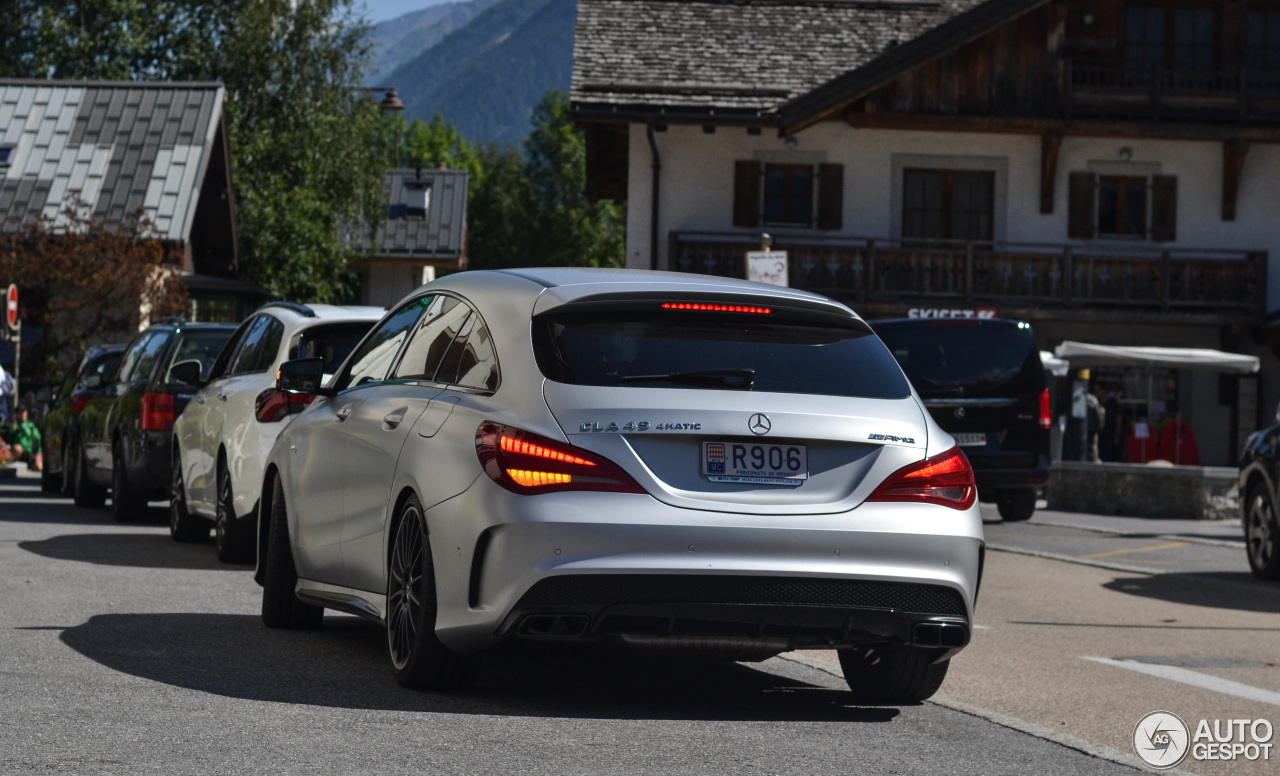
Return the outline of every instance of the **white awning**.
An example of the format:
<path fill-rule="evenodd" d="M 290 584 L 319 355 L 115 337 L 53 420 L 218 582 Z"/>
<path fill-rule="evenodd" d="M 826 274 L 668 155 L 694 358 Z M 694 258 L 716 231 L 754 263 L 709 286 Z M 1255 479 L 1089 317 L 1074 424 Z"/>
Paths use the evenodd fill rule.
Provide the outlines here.
<path fill-rule="evenodd" d="M 1065 377 L 1069 371 L 1070 367 L 1069 363 L 1065 360 L 1058 358 L 1051 352 L 1042 350 L 1040 352 L 1040 358 L 1043 368 L 1055 377 Z"/>
<path fill-rule="evenodd" d="M 1128 366 L 1158 368 L 1207 370 L 1235 374 L 1251 374 L 1259 371 L 1260 362 L 1257 357 L 1206 349 L 1125 346 L 1110 346 L 1066 341 L 1055 348 L 1054 354 L 1074 366 Z"/>

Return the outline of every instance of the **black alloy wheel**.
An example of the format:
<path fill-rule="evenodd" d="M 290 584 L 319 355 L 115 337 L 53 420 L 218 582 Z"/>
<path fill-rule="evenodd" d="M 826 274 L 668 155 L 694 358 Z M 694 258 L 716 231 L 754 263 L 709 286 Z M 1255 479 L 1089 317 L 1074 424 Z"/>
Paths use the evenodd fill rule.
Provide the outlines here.
<path fill-rule="evenodd" d="M 858 703 L 870 705 L 889 705 L 918 703 L 934 695 L 940 687 L 948 669 L 950 659 L 938 661 L 939 651 L 930 649 L 900 646 L 873 646 L 841 649 L 837 651 L 845 678 Z"/>
<path fill-rule="evenodd" d="M 322 607 L 307 604 L 296 597 L 295 590 L 298 579 L 288 531 L 286 504 L 281 482 L 278 476 L 273 480 L 270 507 L 268 540 L 264 561 L 264 578 L 261 617 L 267 627 L 281 629 L 314 630 L 322 627 L 324 611 Z"/>
<path fill-rule="evenodd" d="M 112 488 L 112 516 L 118 523 L 135 523 L 140 521 L 146 508 L 146 501 L 137 495 L 130 480 L 124 458 L 124 444 L 118 439 L 113 447 Z"/>
<path fill-rule="evenodd" d="M 426 526 L 421 507 L 416 497 L 411 496 L 401 509 L 390 555 L 385 619 L 389 652 L 395 677 L 402 686 L 414 689 L 453 689 L 467 685 L 473 677 L 471 662 L 441 644 L 435 632 L 437 605 L 434 571 Z"/>
<path fill-rule="evenodd" d="M 1280 541 L 1280 529 L 1274 504 L 1265 483 L 1257 483 L 1249 491 L 1244 521 L 1244 528 L 1248 560 L 1253 573 L 1258 578 L 1268 580 L 1280 579 L 1280 556 L 1277 552 L 1277 541 Z"/>
<path fill-rule="evenodd" d="M 73 482 L 73 501 L 75 506 L 83 508 L 101 508 L 106 502 L 106 490 L 90 481 L 88 471 L 88 464 L 85 452 L 77 440 L 74 453 L 75 459 L 75 476 Z"/>
<path fill-rule="evenodd" d="M 250 541 L 252 537 L 235 515 L 233 498 L 232 483 L 225 459 L 220 458 L 217 470 L 217 491 L 215 511 L 215 549 L 218 559 L 225 563 L 247 563 L 253 561 L 253 546 Z"/>
<path fill-rule="evenodd" d="M 173 457 L 173 471 L 169 515 L 169 526 L 171 538 L 176 542 L 193 543 L 206 542 L 209 536 L 210 526 L 208 521 L 190 513 L 185 502 L 185 491 L 183 482 L 180 452 L 175 449 Z"/>

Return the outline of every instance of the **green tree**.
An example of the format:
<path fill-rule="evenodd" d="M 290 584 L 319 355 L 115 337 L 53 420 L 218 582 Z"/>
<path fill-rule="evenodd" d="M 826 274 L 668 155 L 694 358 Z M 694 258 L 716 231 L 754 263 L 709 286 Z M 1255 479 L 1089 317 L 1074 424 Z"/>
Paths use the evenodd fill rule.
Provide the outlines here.
<path fill-rule="evenodd" d="M 469 171 L 473 183 L 484 175 L 479 150 L 460 134 L 452 121 L 447 121 L 437 112 L 429 123 L 416 118 L 407 126 L 402 117 L 395 118 L 395 126 L 402 134 L 401 159 L 395 159 L 393 154 L 393 166 L 406 166 L 411 168 L 432 169 L 442 165 L 448 169 Z"/>
<path fill-rule="evenodd" d="M 536 265 L 610 267 L 622 266 L 625 258 L 625 214 L 622 207 L 608 200 L 590 204 L 585 194 L 586 172 L 585 138 L 569 116 L 569 101 L 563 93 L 551 90 L 539 103 L 533 114 L 533 130 L 525 142 L 525 158 L 514 149 L 489 145 L 480 152 L 482 172 L 478 185 L 473 184 L 470 226 L 471 266 L 486 268 Z"/>

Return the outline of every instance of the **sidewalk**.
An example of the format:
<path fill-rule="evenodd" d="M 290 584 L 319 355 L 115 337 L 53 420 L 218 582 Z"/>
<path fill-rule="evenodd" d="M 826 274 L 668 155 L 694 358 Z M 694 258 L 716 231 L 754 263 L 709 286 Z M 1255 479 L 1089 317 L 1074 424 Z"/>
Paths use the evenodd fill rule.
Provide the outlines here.
<path fill-rule="evenodd" d="M 1057 511 L 1045 509 L 1036 511 L 1029 523 L 1049 526 L 1072 528 L 1117 535 L 1143 535 L 1166 536 L 1203 544 L 1216 544 L 1227 543 L 1231 546 L 1244 547 L 1243 529 L 1239 519 L 1217 521 L 1146 518 Z"/>

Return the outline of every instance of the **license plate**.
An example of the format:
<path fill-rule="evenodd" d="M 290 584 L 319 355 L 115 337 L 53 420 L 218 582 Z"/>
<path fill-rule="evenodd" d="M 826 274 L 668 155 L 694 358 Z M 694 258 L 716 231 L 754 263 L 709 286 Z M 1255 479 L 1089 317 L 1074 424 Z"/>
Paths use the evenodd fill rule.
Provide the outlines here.
<path fill-rule="evenodd" d="M 701 474 L 712 482 L 797 486 L 807 479 L 807 448 L 803 445 L 771 444 L 707 441 L 701 443 Z"/>
<path fill-rule="evenodd" d="M 986 446 L 987 442 L 987 435 L 984 433 L 957 433 L 953 435 L 958 445 L 962 447 L 979 447 Z"/>

